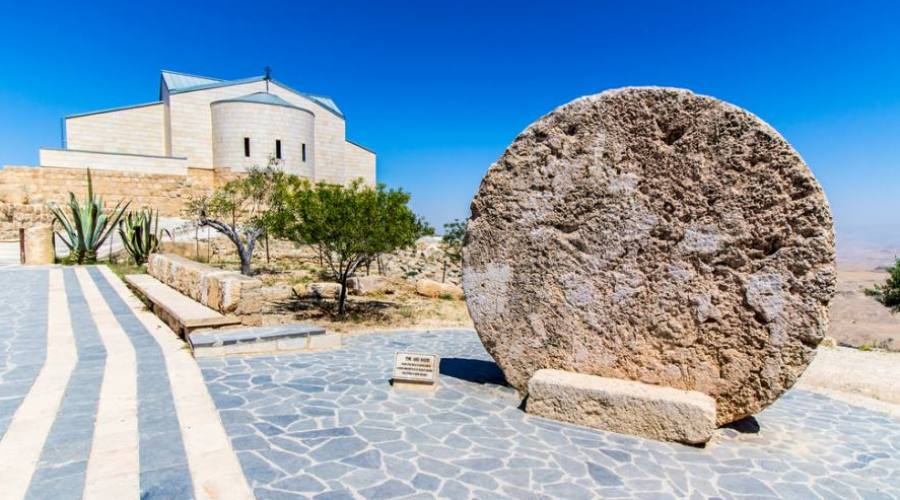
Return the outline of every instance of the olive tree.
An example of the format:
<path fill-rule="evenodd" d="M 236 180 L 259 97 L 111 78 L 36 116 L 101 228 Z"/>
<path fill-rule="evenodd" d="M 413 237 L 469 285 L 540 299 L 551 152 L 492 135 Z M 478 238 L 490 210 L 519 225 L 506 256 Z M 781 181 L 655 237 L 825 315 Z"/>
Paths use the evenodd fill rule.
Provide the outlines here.
<path fill-rule="evenodd" d="M 187 210 L 190 214 L 196 216 L 201 227 L 208 226 L 224 235 L 235 245 L 240 261 L 241 273 L 248 276 L 251 272 L 251 259 L 257 239 L 266 233 L 269 222 L 277 209 L 278 194 L 282 185 L 287 182 L 288 176 L 271 162 L 264 168 L 251 168 L 246 175 L 228 182 L 214 191 L 211 195 L 194 198 L 189 202 Z"/>
<path fill-rule="evenodd" d="M 442 236 L 442 244 L 445 256 L 443 265 L 442 282 L 445 281 L 448 262 L 459 263 L 462 257 L 462 247 L 466 229 L 467 221 L 456 219 L 454 221 L 444 224 L 444 232 Z"/>
<path fill-rule="evenodd" d="M 434 231 L 407 206 L 411 195 L 399 189 L 387 189 L 382 183 L 374 187 L 364 186 L 359 179 L 346 186 L 321 183 L 314 185 L 305 180 L 294 178 L 280 191 L 278 216 L 273 217 L 273 234 L 298 243 L 311 245 L 317 248 L 328 271 L 341 286 L 338 303 L 338 316 L 344 316 L 346 309 L 347 283 L 361 265 L 378 255 L 412 245 L 420 236 Z"/>
<path fill-rule="evenodd" d="M 891 308 L 895 311 L 900 311 L 900 258 L 897 258 L 894 265 L 887 269 L 889 275 L 884 284 L 879 285 L 877 284 L 873 287 L 865 290 L 866 294 L 872 296 L 881 303 L 886 306 Z"/>

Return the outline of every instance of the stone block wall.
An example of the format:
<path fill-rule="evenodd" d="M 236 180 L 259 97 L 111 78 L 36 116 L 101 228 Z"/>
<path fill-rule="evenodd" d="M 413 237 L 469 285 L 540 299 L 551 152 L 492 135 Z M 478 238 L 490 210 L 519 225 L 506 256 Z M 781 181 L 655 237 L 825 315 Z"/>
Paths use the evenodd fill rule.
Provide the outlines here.
<path fill-rule="evenodd" d="M 202 264 L 177 255 L 157 253 L 150 256 L 147 267 L 148 273 L 161 282 L 200 303 L 224 314 L 237 312 L 241 302 L 253 297 L 253 291 L 261 287 L 260 281 L 233 271 L 226 271 Z"/>
<path fill-rule="evenodd" d="M 254 81 L 242 84 L 164 95 L 168 100 L 168 120 L 171 128 L 169 140 L 171 144 L 166 154 L 179 157 L 187 157 L 190 165 L 197 168 L 225 167 L 229 165 L 215 165 L 213 151 L 214 146 L 211 102 L 234 98 L 266 90 L 265 81 Z M 314 144 L 307 153 L 313 155 L 315 169 L 313 175 L 314 180 L 342 184 L 361 176 L 374 185 L 375 173 L 375 155 L 346 141 L 346 127 L 344 118 L 336 114 L 314 101 L 283 87 L 276 82 L 270 82 L 269 91 L 294 105 L 311 111 L 315 117 Z"/>
<path fill-rule="evenodd" d="M 341 162 L 349 168 L 341 175 L 348 180 L 353 180 L 357 178 L 362 178 L 365 184 L 372 185 L 376 184 L 376 154 L 363 147 L 349 141 L 345 141 L 343 156 Z"/>
<path fill-rule="evenodd" d="M 226 101 L 212 103 L 213 156 L 216 165 L 226 165 L 233 170 L 244 171 L 252 167 L 262 167 L 267 165 L 270 157 L 276 157 L 276 140 L 281 142 L 281 159 L 279 167 L 289 173 L 311 179 L 314 175 L 314 132 L 315 122 L 314 115 L 309 111 L 285 106 L 260 103 Z M 250 157 L 245 156 L 244 138 L 250 139 Z M 302 153 L 304 144 L 306 148 L 305 162 Z"/>
<path fill-rule="evenodd" d="M 152 155 L 165 155 L 164 103 L 153 103 L 146 105 L 140 105 L 127 108 L 70 116 L 65 119 L 67 148 L 75 150 Z"/>
<path fill-rule="evenodd" d="M 0 170 L 0 240 L 18 239 L 18 229 L 31 227 L 36 224 L 51 222 L 52 216 L 47 207 L 48 202 L 66 203 L 71 190 L 81 200 L 86 195 L 87 185 L 85 171 L 78 169 L 43 167 L 20 167 L 8 166 Z M 102 197 L 107 207 L 112 207 L 122 199 L 132 200 L 132 208 L 148 207 L 159 210 L 162 217 L 178 217 L 190 197 L 211 192 L 216 186 L 235 176 L 231 172 L 200 169 L 188 169 L 188 175 L 145 174 L 130 172 L 92 170 L 92 177 L 95 194 Z"/>

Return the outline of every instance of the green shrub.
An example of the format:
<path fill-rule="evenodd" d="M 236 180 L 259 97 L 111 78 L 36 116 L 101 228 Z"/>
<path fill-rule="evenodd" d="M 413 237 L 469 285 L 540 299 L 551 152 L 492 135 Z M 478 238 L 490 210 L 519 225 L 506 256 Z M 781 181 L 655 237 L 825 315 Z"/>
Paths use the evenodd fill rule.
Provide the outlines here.
<path fill-rule="evenodd" d="M 893 266 L 888 269 L 889 277 L 883 285 L 876 285 L 872 288 L 864 290 L 866 294 L 873 297 L 884 305 L 891 308 L 895 311 L 900 311 L 900 258 L 898 258 Z"/>
<path fill-rule="evenodd" d="M 354 276 L 359 267 L 383 254 L 413 245 L 420 236 L 433 233 L 433 229 L 409 208 L 410 195 L 399 189 L 388 189 L 385 185 L 365 186 L 360 178 L 345 186 L 321 183 L 313 184 L 306 180 L 293 177 L 280 187 L 273 204 L 278 209 L 268 219 L 275 235 L 302 244 L 312 245 L 316 247 L 332 280 L 341 284 L 341 291 L 338 300 L 338 316 L 343 317 L 346 311 L 347 281 Z"/>

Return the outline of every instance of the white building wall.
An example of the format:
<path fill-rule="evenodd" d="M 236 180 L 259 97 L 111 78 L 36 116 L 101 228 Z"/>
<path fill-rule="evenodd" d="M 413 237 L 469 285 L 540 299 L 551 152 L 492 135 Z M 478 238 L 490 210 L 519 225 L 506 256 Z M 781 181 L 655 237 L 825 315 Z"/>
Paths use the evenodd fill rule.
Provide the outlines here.
<path fill-rule="evenodd" d="M 212 168 L 226 165 L 215 165 L 213 154 L 212 121 L 210 107 L 211 102 L 239 97 L 267 89 L 264 80 L 247 83 L 172 94 L 168 95 L 171 145 L 170 155 L 187 157 L 192 168 Z M 365 174 L 374 163 L 375 155 L 370 153 L 371 159 L 361 153 L 353 152 L 348 154 L 346 143 L 344 119 L 315 102 L 275 83 L 270 81 L 270 92 L 297 106 L 311 111 L 315 118 L 314 144 L 313 149 L 315 169 L 313 173 L 313 180 L 343 184 L 356 177 L 372 178 L 374 183 L 374 175 Z M 346 163 L 353 160 L 358 163 Z"/>
<path fill-rule="evenodd" d="M 170 117 L 169 94 L 167 87 L 161 83 L 160 90 L 160 99 L 163 104 L 163 118 L 164 140 L 164 154 L 168 156 L 172 155 L 171 121 Z"/>
<path fill-rule="evenodd" d="M 187 160 L 183 158 L 130 154 L 107 153 L 66 149 L 55 149 L 41 148 L 39 152 L 40 165 L 47 167 L 74 168 L 80 169 L 107 170 L 154 174 L 187 175 Z"/>
<path fill-rule="evenodd" d="M 275 84 L 270 86 L 270 91 L 274 94 L 295 105 L 312 110 L 316 117 L 316 167 L 314 181 L 319 182 L 325 182 L 343 184 L 350 180 L 345 174 L 348 168 L 342 161 L 343 145 L 346 139 L 345 134 L 345 119 L 337 115 L 311 100 L 297 94 L 290 90 Z"/>
<path fill-rule="evenodd" d="M 154 155 L 166 155 L 165 140 L 164 107 L 162 103 L 148 105 L 106 112 L 102 112 L 65 118 L 67 148 L 75 150 Z"/>
<path fill-rule="evenodd" d="M 168 98 L 170 111 L 172 154 L 178 156 L 187 156 L 192 168 L 214 168 L 212 145 L 212 137 L 211 102 L 234 98 L 265 90 L 265 82 L 258 81 L 244 84 L 238 84 L 208 89 L 169 94 Z"/>
<path fill-rule="evenodd" d="M 243 102 L 216 102 L 211 105 L 212 119 L 213 163 L 218 167 L 227 167 L 237 171 L 245 171 L 253 166 L 264 167 L 276 153 L 276 140 L 280 140 L 282 157 L 279 166 L 289 173 L 313 179 L 315 157 L 314 116 L 309 111 L 272 104 Z M 244 138 L 250 138 L 250 157 L 245 156 Z M 302 152 L 304 143 L 306 148 L 306 160 L 304 161 Z"/>
<path fill-rule="evenodd" d="M 361 178 L 365 184 L 372 185 L 376 184 L 376 155 L 372 152 L 358 145 L 345 140 L 344 147 L 344 151 L 340 163 L 349 167 L 343 172 L 343 177 L 349 181 L 357 178 Z"/>
<path fill-rule="evenodd" d="M 144 164 L 155 171 L 171 170 L 170 166 L 181 163 L 170 158 L 187 158 L 187 165 L 194 168 L 228 167 L 215 162 L 211 103 L 266 90 L 266 81 L 255 81 L 246 83 L 172 94 L 163 85 L 161 92 L 161 103 L 66 118 L 67 146 L 74 154 L 63 158 L 54 152 L 43 156 L 55 162 L 74 166 L 83 160 L 87 151 L 166 157 L 170 160 L 137 160 L 119 159 L 123 171 Z M 307 157 L 311 164 L 297 167 L 316 182 L 346 183 L 360 177 L 370 184 L 375 182 L 376 154 L 346 141 L 345 119 L 319 104 L 274 82 L 270 82 L 270 91 L 288 102 L 312 112 L 314 119 L 312 140 L 307 147 Z M 304 142 L 286 137 L 282 138 L 285 155 L 296 154 L 289 149 Z M 91 161 L 99 168 L 115 168 L 108 158 L 92 157 Z M 266 120 L 255 120 L 255 127 L 262 127 L 259 133 L 270 134 Z M 266 159 L 254 158 L 254 163 L 265 164 Z M 251 151 L 260 151 L 255 140 Z M 241 153 L 244 145 L 237 143 Z M 270 147 L 274 153 L 274 141 Z M 242 162 L 239 168 L 247 168 Z M 273 124 L 277 128 L 284 124 Z"/>

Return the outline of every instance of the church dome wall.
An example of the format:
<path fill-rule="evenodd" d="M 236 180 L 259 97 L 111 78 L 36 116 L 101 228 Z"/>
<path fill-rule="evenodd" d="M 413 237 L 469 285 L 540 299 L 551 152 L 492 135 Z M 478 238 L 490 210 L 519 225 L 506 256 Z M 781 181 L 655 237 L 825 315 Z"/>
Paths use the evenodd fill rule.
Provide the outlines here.
<path fill-rule="evenodd" d="M 272 157 L 276 157 L 280 149 L 280 166 L 287 172 L 313 179 L 314 171 L 314 114 L 310 111 L 293 105 L 272 94 L 262 92 L 238 98 L 211 102 L 213 163 L 217 167 L 225 167 L 237 171 L 244 171 L 255 166 L 264 168 Z"/>

